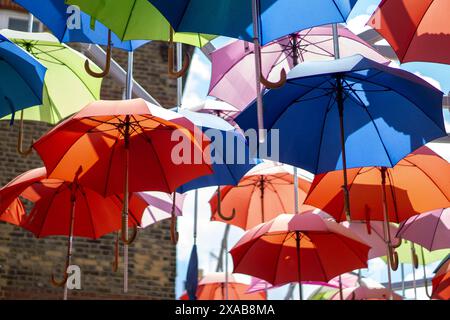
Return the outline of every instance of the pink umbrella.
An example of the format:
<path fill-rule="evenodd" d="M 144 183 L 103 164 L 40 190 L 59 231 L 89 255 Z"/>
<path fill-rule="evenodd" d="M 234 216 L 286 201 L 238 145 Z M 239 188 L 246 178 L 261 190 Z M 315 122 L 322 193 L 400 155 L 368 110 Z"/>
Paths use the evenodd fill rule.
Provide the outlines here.
<path fill-rule="evenodd" d="M 172 216 L 173 202 L 173 196 L 170 194 L 162 192 L 140 192 L 139 194 L 149 205 L 144 212 L 141 222 L 141 227 L 145 228 L 146 227 L 159 221 L 170 218 Z M 182 216 L 182 211 L 185 195 L 183 194 L 177 194 L 175 201 L 175 209 L 174 213 L 178 216 Z"/>
<path fill-rule="evenodd" d="M 212 77 L 208 94 L 233 105 L 241 111 L 256 98 L 256 90 L 254 52 L 254 44 L 238 40 L 211 53 L 212 65 Z M 262 75 L 270 81 L 278 79 L 282 69 L 288 71 L 299 62 L 315 60 L 334 60 L 333 34 L 331 26 L 322 26 L 306 30 L 281 38 L 262 47 Z M 339 39 L 339 46 L 341 57 L 347 57 L 358 53 L 378 62 L 385 64 L 390 62 L 378 53 L 368 44 L 341 25 L 338 29 Z M 262 90 L 266 89 L 262 85 Z"/>
<path fill-rule="evenodd" d="M 391 295 L 393 300 L 402 300 L 403 298 L 399 295 L 391 291 L 380 284 L 372 280 L 364 279 L 370 283 L 361 282 L 362 285 L 343 289 L 342 292 L 342 299 L 339 292 L 335 293 L 330 300 L 388 300 Z"/>
<path fill-rule="evenodd" d="M 246 292 L 247 293 L 265 292 L 266 291 L 270 289 L 278 288 L 280 286 L 275 286 L 266 281 L 255 277 L 251 277 L 251 281 L 249 286 Z"/>
<path fill-rule="evenodd" d="M 312 281 L 303 281 L 302 284 L 315 285 L 324 286 L 334 288 L 340 288 L 341 285 L 343 289 L 353 287 L 358 284 L 358 276 L 354 274 L 350 273 L 346 273 L 332 279 L 328 282 Z"/>
<path fill-rule="evenodd" d="M 370 221 L 369 224 L 365 222 L 357 221 L 349 222 L 342 222 L 341 224 L 355 233 L 360 238 L 371 247 L 369 254 L 369 259 L 371 259 L 387 255 L 386 248 L 386 244 L 384 239 L 384 235 L 383 226 L 384 222 L 380 221 Z M 392 244 L 394 248 L 401 244 L 401 240 L 395 237 L 397 231 L 397 227 L 391 223 L 389 230 L 390 229 Z"/>
<path fill-rule="evenodd" d="M 427 213 L 416 215 L 403 222 L 398 230 L 397 237 L 412 241 L 424 247 L 430 251 L 442 249 L 450 248 L 450 208 L 440 209 L 431 211 Z"/>

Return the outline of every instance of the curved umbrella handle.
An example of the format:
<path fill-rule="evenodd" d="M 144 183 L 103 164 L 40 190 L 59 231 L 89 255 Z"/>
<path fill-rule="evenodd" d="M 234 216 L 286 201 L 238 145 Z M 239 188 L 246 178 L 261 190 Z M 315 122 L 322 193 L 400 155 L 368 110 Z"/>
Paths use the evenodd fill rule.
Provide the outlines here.
<path fill-rule="evenodd" d="M 108 43 L 106 51 L 106 55 L 105 68 L 102 72 L 98 73 L 92 70 L 90 66 L 89 60 L 86 60 L 84 66 L 87 73 L 91 76 L 97 78 L 102 78 L 106 77 L 109 73 L 111 64 L 112 51 L 111 36 L 111 30 L 108 30 Z"/>
<path fill-rule="evenodd" d="M 138 232 L 138 230 L 137 226 L 134 226 L 132 230 L 133 230 L 133 233 L 132 233 L 130 238 L 129 236 L 127 240 L 125 237 L 125 233 L 123 230 L 121 234 L 121 239 L 123 243 L 127 245 L 131 245 L 136 240 Z"/>
<path fill-rule="evenodd" d="M 419 265 L 419 260 L 416 252 L 414 251 L 413 250 L 412 255 L 413 265 L 415 269 L 418 269 Z"/>
<path fill-rule="evenodd" d="M 112 266 L 112 270 L 114 273 L 118 271 L 119 259 L 119 233 L 117 230 L 115 233 L 114 256 L 114 260 Z"/>
<path fill-rule="evenodd" d="M 399 259 L 398 254 L 392 246 L 390 244 L 389 249 L 389 257 L 391 264 L 391 268 L 394 272 L 395 271 L 398 269 L 399 263 Z"/>
<path fill-rule="evenodd" d="M 283 68 L 280 72 L 280 77 L 279 81 L 275 82 L 272 82 L 267 79 L 261 74 L 260 75 L 260 82 L 266 87 L 270 89 L 276 89 L 280 88 L 285 85 L 285 84 L 287 80 L 287 75 L 285 70 Z"/>
<path fill-rule="evenodd" d="M 218 210 L 217 212 L 219 216 L 222 220 L 229 221 L 233 220 L 234 219 L 236 215 L 236 211 L 234 207 L 230 216 L 224 216 L 222 212 L 220 211 L 222 210 Z"/>
<path fill-rule="evenodd" d="M 52 272 L 51 280 L 51 284 L 56 287 L 64 287 L 66 284 L 68 280 L 68 274 L 66 270 L 64 277 L 62 281 L 57 281 L 54 274 Z"/>
<path fill-rule="evenodd" d="M 35 141 L 33 138 L 30 146 L 25 150 L 23 148 L 23 138 L 24 134 L 23 129 L 23 110 L 21 110 L 21 116 L 20 120 L 18 137 L 17 146 L 17 151 L 20 155 L 25 156 L 27 156 L 31 154 L 33 150 L 33 148 L 32 147 Z"/>
<path fill-rule="evenodd" d="M 173 34 L 173 30 L 171 27 L 170 32 L 170 37 L 168 49 L 168 74 L 169 78 L 175 79 L 178 78 L 185 76 L 188 70 L 190 63 L 190 56 L 186 51 L 185 55 L 185 59 L 183 60 L 183 64 L 181 70 L 177 71 L 174 70 L 174 58 L 175 54 L 174 49 Z"/>

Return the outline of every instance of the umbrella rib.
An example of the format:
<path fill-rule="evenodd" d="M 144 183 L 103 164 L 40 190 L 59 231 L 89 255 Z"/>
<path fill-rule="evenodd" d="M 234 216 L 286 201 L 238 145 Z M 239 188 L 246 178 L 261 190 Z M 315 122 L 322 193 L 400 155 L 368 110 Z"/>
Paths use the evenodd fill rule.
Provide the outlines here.
<path fill-rule="evenodd" d="M 114 144 L 113 144 L 111 152 L 109 158 L 108 164 L 108 168 L 106 174 L 106 181 L 103 192 L 103 195 L 106 196 L 107 194 L 109 183 L 111 171 L 112 164 L 112 160 L 115 153 L 116 147 L 119 141 L 120 132 L 118 132 L 117 136 L 116 136 Z"/>
<path fill-rule="evenodd" d="M 312 240 L 309 236 L 308 238 L 312 241 L 311 242 L 314 246 L 316 250 L 316 252 L 315 256 L 317 257 L 320 266 L 325 279 L 326 279 L 328 283 L 331 279 L 328 276 L 323 265 L 323 262 L 321 256 L 319 255 L 319 251 L 317 246 Z"/>
<path fill-rule="evenodd" d="M 288 236 L 292 238 L 293 235 L 292 232 L 287 231 L 282 242 L 281 241 L 280 249 L 277 256 L 277 259 L 275 260 L 276 264 L 273 277 L 273 282 L 270 284 L 274 285 L 276 282 L 277 277 L 278 273 L 279 265 L 280 267 L 279 260 L 284 247 L 284 243 L 288 240 Z M 269 234 L 268 236 L 270 236 Z M 300 279 L 299 280 L 300 282 Z"/>
<path fill-rule="evenodd" d="M 331 106 L 334 105 L 333 99 L 333 95 L 330 95 L 330 99 L 329 100 L 328 105 L 324 113 L 324 116 L 322 124 L 322 128 L 321 132 L 322 132 L 320 141 L 317 155 L 316 159 L 316 165 L 315 172 L 313 173 L 317 173 L 319 165 L 319 161 L 321 153 L 321 150 L 323 142 L 324 130 L 326 125 L 326 121 L 328 116 L 329 111 L 331 110 Z M 342 154 L 342 149 L 341 152 Z"/>
<path fill-rule="evenodd" d="M 439 213 L 439 218 L 435 226 L 433 234 L 431 241 L 429 250 L 431 251 L 433 250 L 433 246 L 436 236 L 437 231 L 439 224 L 441 218 L 443 213 L 444 213 L 444 209 L 443 208 L 440 214 Z"/>
<path fill-rule="evenodd" d="M 130 23 L 137 0 L 134 0 L 132 6 L 128 15 L 126 23 L 123 29 L 123 31 L 121 39 L 123 41 L 125 39 L 125 35 L 126 35 L 129 24 Z"/>
<path fill-rule="evenodd" d="M 41 238 L 43 229 L 44 229 L 46 223 L 48 218 L 48 213 L 51 206 L 58 193 L 58 190 L 55 190 L 50 199 L 46 211 L 45 209 L 46 214 L 44 219 L 41 225 L 41 227 L 38 233 L 37 238 Z M 65 183 L 63 183 L 56 189 L 59 189 L 64 186 L 65 186 Z M 37 201 L 34 206 L 33 209 L 35 208 L 38 201 Z M 40 183 L 39 181 L 38 183 Z"/>
<path fill-rule="evenodd" d="M 401 222 L 400 221 L 398 214 L 398 210 L 397 203 L 396 198 L 397 200 L 396 193 L 394 187 L 395 184 L 393 175 L 391 174 L 389 170 L 387 170 L 387 177 L 389 181 L 389 188 L 391 192 L 392 199 L 394 207 L 394 211 L 396 216 L 397 222 Z M 389 224 L 389 221 L 388 222 Z"/>
<path fill-rule="evenodd" d="M 286 212 L 287 212 L 287 211 L 282 200 L 282 198 L 279 194 L 276 188 L 269 182 L 269 186 L 270 184 L 273 188 L 273 190 L 272 190 L 276 195 L 279 200 L 279 202 L 281 205 L 283 211 Z M 295 207 L 295 202 L 294 205 Z"/>
<path fill-rule="evenodd" d="M 80 190 L 81 195 L 82 195 L 87 207 L 89 213 L 91 226 L 93 231 L 93 239 L 97 239 L 96 234 L 95 226 L 94 224 L 92 211 L 89 205 L 89 202 L 88 202 L 86 193 L 80 188 L 79 190 Z"/>
<path fill-rule="evenodd" d="M 332 1 L 336 8 L 343 20 L 345 22 L 346 20 L 340 9 L 338 5 L 337 5 L 335 0 L 332 0 Z"/>

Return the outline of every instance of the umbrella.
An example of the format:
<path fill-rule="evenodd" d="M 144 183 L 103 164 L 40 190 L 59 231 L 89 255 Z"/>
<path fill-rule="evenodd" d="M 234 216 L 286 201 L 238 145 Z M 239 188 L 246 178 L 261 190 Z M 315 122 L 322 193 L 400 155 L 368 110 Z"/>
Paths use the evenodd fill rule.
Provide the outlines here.
<path fill-rule="evenodd" d="M 1 81 L 0 88 L 0 118 L 10 114 L 15 114 L 16 111 L 42 104 L 43 94 L 44 80 L 46 69 L 42 64 L 2 35 L 0 35 L 0 77 Z M 13 122 L 14 118 L 10 121 Z"/>
<path fill-rule="evenodd" d="M 354 287 L 344 288 L 342 293 L 342 297 L 336 292 L 331 298 L 331 300 L 388 300 L 391 295 L 394 300 L 404 300 L 401 296 L 392 291 L 391 291 L 380 284 L 370 279 L 363 279 L 360 285 Z"/>
<path fill-rule="evenodd" d="M 229 103 L 241 111 L 250 104 L 256 97 L 256 92 L 254 75 L 255 71 L 254 58 L 255 52 L 253 44 L 241 40 L 237 40 L 210 53 L 212 64 L 212 77 L 209 90 L 210 95 Z M 262 64 L 262 75 L 269 80 L 278 75 L 281 68 L 288 71 L 300 62 L 315 60 L 332 60 L 334 56 L 333 31 L 331 26 L 321 26 L 294 33 L 269 43 L 261 48 Z M 343 26 L 339 26 L 338 29 L 340 54 L 344 57 L 359 53 L 375 61 L 385 64 L 391 62 L 374 50 L 361 39 Z M 264 90 L 264 86 L 260 89 Z"/>
<path fill-rule="evenodd" d="M 300 214 L 282 214 L 270 221 L 259 225 L 247 231 L 230 252 L 233 258 L 235 272 L 251 275 L 267 281 L 274 285 L 283 285 L 291 282 L 314 281 L 327 282 L 336 276 L 355 269 L 367 267 L 367 260 L 370 247 L 363 243 L 352 232 L 335 222 L 321 218 L 320 216 L 311 212 L 304 212 Z"/>
<path fill-rule="evenodd" d="M 153 105 L 141 99 L 119 101 L 99 101 L 88 105 L 79 112 L 53 129 L 34 144 L 35 149 L 43 160 L 50 178 L 56 178 L 73 182 L 74 174 L 81 165 L 83 169 L 78 178 L 80 184 L 89 187 L 105 196 L 117 193 L 124 193 L 124 202 L 122 232 L 122 242 L 129 244 L 127 223 L 128 217 L 128 192 L 151 191 L 173 192 L 180 186 L 197 177 L 211 173 L 206 143 L 208 140 L 201 134 L 194 134 L 195 125 L 177 113 Z M 171 235 L 176 235 L 173 227 Z"/>
<path fill-rule="evenodd" d="M 225 279 L 225 273 L 208 273 L 199 283 L 197 291 L 197 300 L 266 300 L 267 296 L 266 293 L 247 293 L 246 290 L 248 289 L 249 285 L 240 281 L 232 274 L 228 274 L 227 279 L 228 277 L 227 286 Z M 187 294 L 183 294 L 180 298 L 180 300 L 189 300 Z M 228 296 L 227 298 L 226 291 L 228 291 Z"/>
<path fill-rule="evenodd" d="M 233 118 L 240 112 L 237 108 L 225 102 L 218 100 L 214 100 L 208 99 L 202 103 L 193 107 L 189 108 L 189 110 L 198 112 L 205 113 L 213 114 L 225 120 L 231 124 L 235 125 Z"/>
<path fill-rule="evenodd" d="M 175 207 L 173 207 L 173 196 L 167 193 L 161 192 L 138 192 L 138 195 L 148 203 L 148 206 L 144 212 L 142 216 L 140 227 L 144 228 L 155 223 L 169 218 L 172 216 L 171 213 L 174 208 L 175 211 L 175 215 L 180 216 L 182 215 L 182 210 L 185 198 L 185 195 L 179 194 L 176 195 L 175 203 Z"/>
<path fill-rule="evenodd" d="M 211 220 L 225 222 L 239 227 L 245 230 L 252 228 L 260 223 L 269 221 L 277 216 L 281 213 L 288 212 L 295 210 L 294 206 L 295 202 L 294 197 L 294 176 L 281 165 L 275 165 L 268 162 L 260 164 L 254 168 L 245 176 L 241 180 L 237 186 L 223 186 L 219 191 L 210 201 L 212 215 Z M 310 186 L 310 182 L 298 177 L 298 189 L 299 193 L 298 204 L 302 205 Z"/>
<path fill-rule="evenodd" d="M 85 60 L 85 68 L 88 73 L 95 77 L 103 77 L 108 74 L 110 65 L 110 59 L 112 54 L 111 49 L 116 48 L 131 52 L 149 42 L 145 40 L 122 41 L 118 36 L 102 24 L 96 21 L 92 20 L 90 16 L 83 12 L 75 9 L 66 4 L 64 0 L 43 0 L 39 1 L 29 0 L 13 0 L 35 16 L 48 27 L 60 42 L 65 43 L 78 42 L 85 43 L 89 43 L 107 46 L 107 58 L 104 71 L 98 72 L 97 67 L 91 68 L 89 60 Z"/>
<path fill-rule="evenodd" d="M 32 232 L 36 237 L 41 238 L 49 236 L 68 236 L 68 250 L 66 260 L 64 279 L 59 283 L 52 274 L 52 284 L 61 287 L 65 287 L 68 277 L 67 268 L 71 265 L 73 237 L 82 237 L 97 239 L 104 235 L 120 229 L 123 198 L 116 195 L 112 195 L 106 198 L 95 192 L 80 185 L 76 177 L 72 183 L 57 179 L 48 179 L 45 168 L 38 168 L 29 171 L 17 177 L 0 190 L 1 201 L 0 206 L 1 210 L 21 198 L 28 200 L 34 203 L 33 207 L 29 215 L 22 220 L 20 226 Z M 140 225 L 141 217 L 148 204 L 138 194 L 133 194 L 130 199 L 129 213 L 132 218 L 129 222 L 130 227 Z M 67 290 L 65 290 L 65 299 L 67 296 Z M 79 176 L 79 172 L 74 175 Z"/>
<path fill-rule="evenodd" d="M 201 177 L 187 183 L 177 189 L 178 192 L 183 193 L 192 190 L 205 187 L 225 185 L 236 185 L 240 180 L 255 164 L 255 160 L 250 157 L 248 145 L 245 137 L 232 126 L 224 120 L 216 116 L 202 113 L 194 112 L 184 109 L 180 109 L 178 113 L 193 122 L 210 140 L 211 161 L 213 174 Z"/>
<path fill-rule="evenodd" d="M 416 61 L 432 62 L 450 64 L 450 58 L 448 54 L 450 50 L 450 25 L 448 21 L 446 13 L 450 12 L 450 2 L 447 0 L 426 0 L 422 1 L 406 0 L 383 0 L 367 24 L 376 30 L 387 40 L 394 50 L 401 63 Z"/>
<path fill-rule="evenodd" d="M 80 6 L 81 10 L 87 13 L 94 19 L 99 21 L 109 28 L 123 40 L 154 40 L 169 41 L 168 61 L 169 67 L 169 76 L 176 78 L 181 77 L 186 74 L 189 64 L 189 57 L 184 62 L 179 72 L 173 70 L 174 56 L 174 50 L 173 41 L 200 47 L 205 45 L 211 40 L 215 38 L 214 36 L 196 33 L 174 33 L 172 28 L 164 16 L 147 0 L 128 0 L 116 1 L 90 0 L 66 0 L 67 4 Z"/>
<path fill-rule="evenodd" d="M 22 203 L 19 199 L 15 199 L 3 212 L 0 212 L 0 221 L 6 222 L 15 225 L 19 226 L 23 220 L 26 216 L 26 211 Z"/>
<path fill-rule="evenodd" d="M 433 287 L 433 291 L 432 298 L 435 299 L 446 300 L 450 300 L 450 256 L 447 256 L 438 267 L 435 272 L 435 275 L 432 281 Z"/>
<path fill-rule="evenodd" d="M 431 251 L 436 250 L 450 248 L 450 208 L 439 209 L 417 215 L 410 218 L 401 224 L 397 234 L 397 237 L 409 240 L 422 246 Z"/>
<path fill-rule="evenodd" d="M 42 104 L 34 107 L 28 108 L 20 112 L 20 125 L 18 147 L 19 154 L 28 154 L 32 151 L 31 146 L 27 151 L 22 150 L 23 124 L 23 120 L 40 121 L 55 124 L 70 115 L 78 111 L 87 104 L 99 99 L 102 80 L 91 77 L 84 72 L 84 63 L 86 58 L 78 52 L 65 45 L 60 43 L 55 37 L 48 33 L 30 33 L 8 30 L 2 30 L 0 33 L 7 37 L 17 45 L 32 55 L 47 68 L 45 78 Z"/>
<path fill-rule="evenodd" d="M 280 131 L 273 137 L 278 137 L 279 151 L 278 161 L 296 166 L 316 174 L 336 170 L 343 169 L 346 216 L 350 217 L 347 169 L 368 166 L 392 167 L 404 157 L 427 142 L 446 135 L 442 112 L 442 93 L 422 79 L 405 71 L 388 67 L 357 55 L 337 60 L 321 62 L 306 62 L 299 65 L 290 72 L 287 84 L 281 89 L 268 91 L 264 97 L 266 114 L 265 127 L 269 129 L 267 145 L 271 143 L 271 131 Z M 243 130 L 254 129 L 258 127 L 254 116 L 257 106 L 253 103 L 237 117 L 236 121 Z M 300 148 L 301 152 L 292 152 Z"/>
<path fill-rule="evenodd" d="M 284 69 L 280 72 L 280 80 L 276 82 L 270 82 L 262 76 L 261 59 L 261 47 L 259 43 L 266 44 L 274 40 L 300 30 L 331 23 L 345 22 L 357 0 L 321 0 L 312 2 L 304 0 L 219 0 L 215 1 L 203 0 L 179 0 L 169 3 L 164 0 L 148 0 L 165 16 L 177 32 L 202 32 L 236 38 L 249 41 L 253 41 L 255 49 L 255 82 L 256 100 L 258 108 L 257 113 L 257 119 L 260 141 L 264 141 L 264 131 L 263 104 L 261 96 L 261 82 L 267 87 L 278 88 L 286 82 L 286 73 Z"/>

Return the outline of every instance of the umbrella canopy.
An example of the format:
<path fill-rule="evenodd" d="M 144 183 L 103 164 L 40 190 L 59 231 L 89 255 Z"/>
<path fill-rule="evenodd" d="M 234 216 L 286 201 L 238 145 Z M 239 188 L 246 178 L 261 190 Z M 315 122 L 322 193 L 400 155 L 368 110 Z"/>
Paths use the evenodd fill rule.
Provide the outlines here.
<path fill-rule="evenodd" d="M 213 100 L 209 99 L 205 101 L 205 102 L 193 107 L 188 109 L 190 110 L 205 113 L 213 114 L 225 120 L 231 124 L 235 125 L 233 118 L 240 112 L 237 108 L 225 102 L 218 100 Z"/>
<path fill-rule="evenodd" d="M 386 169 L 386 182 L 385 180 L 387 210 L 389 221 L 399 223 L 417 214 L 440 208 L 450 207 L 450 184 L 448 178 L 450 174 L 450 164 L 428 148 L 422 147 L 401 160 L 395 167 Z M 383 206 L 382 169 L 375 167 L 362 167 L 348 170 L 350 198 L 350 211 L 352 220 L 383 221 Z M 316 176 L 305 203 L 321 209 L 331 215 L 338 221 L 345 220 L 343 192 L 341 187 L 343 183 L 342 172 L 336 171 Z"/>
<path fill-rule="evenodd" d="M 245 176 L 241 180 L 236 186 L 225 186 L 220 189 L 220 197 L 216 194 L 210 201 L 212 215 L 211 220 L 225 222 L 247 230 L 263 222 L 266 222 L 285 212 L 293 212 L 295 208 L 294 191 L 294 176 L 281 165 L 275 165 L 271 163 L 262 163 L 254 168 Z M 301 206 L 310 187 L 310 182 L 302 178 L 298 178 L 298 205 Z M 220 215 L 219 212 L 219 198 L 220 200 Z"/>
<path fill-rule="evenodd" d="M 425 265 L 439 261 L 443 259 L 450 253 L 450 249 L 442 249 L 438 250 L 430 251 L 425 248 L 411 242 L 407 240 L 402 240 L 402 244 L 395 249 L 398 255 L 398 259 L 400 263 L 417 265 L 417 266 L 425 264 Z M 383 261 L 386 261 L 386 257 L 382 257 Z M 415 251 L 416 257 L 414 257 L 413 250 Z M 422 257 L 422 250 L 423 252 L 423 260 Z"/>
<path fill-rule="evenodd" d="M 434 62 L 439 63 L 450 64 L 450 58 L 448 54 L 450 50 L 450 25 L 448 21 L 447 13 L 450 12 L 450 2 L 446 0 L 425 0 L 421 1 L 409 0 L 383 0 L 367 24 L 376 30 L 387 40 L 394 50 L 401 63 L 416 61 Z"/>
<path fill-rule="evenodd" d="M 250 285 L 237 280 L 233 274 L 229 274 L 226 282 L 225 273 L 211 273 L 207 275 L 199 282 L 197 292 L 197 300 L 266 300 L 267 298 L 267 294 L 262 292 L 254 293 L 247 293 L 246 291 Z M 180 298 L 180 300 L 189 300 L 187 294 L 183 294 Z M 227 285 L 228 287 L 228 299 L 226 298 Z"/>
<path fill-rule="evenodd" d="M 371 247 L 368 257 L 371 259 L 387 255 L 386 254 L 386 245 L 384 237 L 383 223 L 379 221 L 371 221 L 369 227 L 366 222 L 354 221 L 350 222 L 344 221 L 342 225 L 352 231 L 366 243 Z M 391 234 L 392 244 L 394 247 L 398 245 L 402 241 L 396 237 L 397 229 L 394 225 L 391 225 L 389 229 Z"/>
<path fill-rule="evenodd" d="M 149 0 L 168 20 L 175 30 L 179 32 L 197 32 L 220 35 L 250 41 L 254 40 L 253 27 L 253 7 L 256 1 L 246 0 L 218 0 L 214 1 L 204 0 L 177 0 L 169 2 L 162 0 Z M 259 35 L 262 45 L 284 36 L 308 28 L 324 24 L 345 22 L 357 0 L 318 0 L 314 1 L 298 0 L 257 0 L 256 5 L 261 26 Z"/>
<path fill-rule="evenodd" d="M 213 174 L 201 177 L 187 183 L 176 190 L 181 193 L 195 189 L 212 186 L 229 185 L 236 185 L 247 172 L 254 167 L 255 161 L 250 155 L 248 144 L 244 136 L 231 125 L 227 122 L 219 117 L 207 114 L 194 112 L 183 109 L 179 109 L 178 113 L 190 120 L 210 139 L 211 162 L 213 171 Z"/>
<path fill-rule="evenodd" d="M 237 40 L 210 53 L 212 64 L 212 76 L 208 94 L 229 103 L 240 110 L 248 106 L 256 97 L 255 65 L 254 60 L 255 51 L 253 44 L 241 40 Z M 262 75 L 270 81 L 276 81 L 279 76 L 281 69 L 288 71 L 300 62 L 320 60 L 334 60 L 333 30 L 331 26 L 321 26 L 295 33 L 273 41 L 261 48 Z M 346 57 L 358 53 L 377 62 L 385 64 L 390 62 L 357 36 L 344 27 L 338 26 L 340 57 Z M 261 90 L 265 89 L 262 84 Z"/>
<path fill-rule="evenodd" d="M 147 0 L 128 0 L 114 1 L 92 0 L 65 0 L 67 4 L 79 6 L 81 10 L 85 12 L 94 19 L 99 21 L 114 32 L 121 40 L 154 40 L 169 41 L 171 30 L 171 26 L 163 15 Z M 207 35 L 193 32 L 195 33 L 175 33 L 173 36 L 173 41 L 200 47 L 205 45 L 216 36 Z"/>
<path fill-rule="evenodd" d="M 108 39 L 108 28 L 97 21 L 93 21 L 89 15 L 81 11 L 79 13 L 79 18 L 75 16 L 78 12 L 74 8 L 70 8 L 63 0 L 42 0 L 38 1 L 32 0 L 13 0 L 18 4 L 27 10 L 35 16 L 48 27 L 58 40 L 63 43 L 77 42 L 86 43 L 90 43 L 107 46 L 109 42 Z M 141 39 L 133 41 L 121 41 L 117 35 L 112 32 L 110 43 L 113 47 L 128 51 L 133 51 L 140 47 L 148 42 Z M 69 27 L 71 23 L 75 25 Z"/>
<path fill-rule="evenodd" d="M 271 130 L 279 130 L 279 135 L 272 135 L 279 138 L 279 161 L 299 167 L 313 173 L 322 173 L 335 170 L 343 169 L 344 149 L 347 168 L 370 166 L 391 167 L 411 152 L 427 142 L 446 135 L 442 112 L 442 93 L 422 79 L 407 72 L 377 63 L 358 55 L 333 61 L 315 62 L 306 62 L 299 65 L 290 72 L 286 84 L 283 88 L 269 91 L 264 95 L 265 126 L 269 131 L 267 135 L 267 143 L 271 143 Z M 236 121 L 243 130 L 254 129 L 258 127 L 256 119 L 256 102 L 237 116 Z"/>
<path fill-rule="evenodd" d="M 298 214 L 282 214 L 270 221 L 259 225 L 247 231 L 230 252 L 233 258 L 235 272 L 251 275 L 265 280 L 274 285 L 280 285 L 292 282 L 311 281 L 318 281 L 327 282 L 336 276 L 355 269 L 367 267 L 367 260 L 370 247 L 363 243 L 352 232 L 335 222 L 323 219 L 319 215 L 309 212 Z"/>
<path fill-rule="evenodd" d="M 26 216 L 26 211 L 20 199 L 16 199 L 2 212 L 0 212 L 0 221 L 6 222 L 15 225 L 19 226 L 22 222 L 23 220 Z"/>
<path fill-rule="evenodd" d="M 143 200 L 147 202 L 148 206 L 145 210 L 142 216 L 141 223 L 141 227 L 145 228 L 146 227 L 160 221 L 170 218 L 172 215 L 172 210 L 174 209 L 174 214 L 178 216 L 182 216 L 182 210 L 185 198 L 185 195 L 177 194 L 175 200 L 175 209 L 173 206 L 173 196 L 170 194 L 162 192 L 139 192 L 138 194 Z"/>
<path fill-rule="evenodd" d="M 397 236 L 404 239 L 409 240 L 422 246 L 431 251 L 450 248 L 450 208 L 440 209 L 414 216 L 403 222 L 398 231 Z"/>
<path fill-rule="evenodd" d="M 392 295 L 392 300 L 404 300 L 401 296 L 395 293 L 390 291 L 386 288 L 380 284 L 368 279 L 364 279 L 359 286 L 352 287 L 348 288 L 344 288 L 342 291 L 343 300 L 388 300 Z M 341 300 L 340 293 L 338 292 L 331 297 L 331 300 Z"/>
<path fill-rule="evenodd" d="M 79 185 L 73 186 L 71 183 L 56 179 L 48 179 L 45 168 L 37 168 L 29 171 L 17 177 L 0 190 L 0 208 L 10 207 L 15 201 L 20 201 L 19 197 L 33 202 L 33 207 L 28 216 L 24 217 L 20 226 L 30 231 L 37 237 L 43 237 L 61 235 L 69 236 L 71 217 L 72 195 L 74 195 L 76 203 L 74 215 L 74 223 L 73 236 L 97 239 L 104 235 L 120 229 L 121 223 L 122 197 L 115 195 L 104 198 L 99 194 L 89 189 Z M 137 194 L 133 194 L 130 199 L 130 226 L 140 225 L 143 213 L 149 204 Z"/>
<path fill-rule="evenodd" d="M 450 256 L 447 256 L 447 258 L 443 260 L 443 262 L 438 268 L 435 272 L 435 275 L 432 281 L 433 290 L 432 297 L 434 299 L 446 300 L 450 300 Z"/>
<path fill-rule="evenodd" d="M 43 96 L 44 80 L 46 69 L 42 64 L 33 57 L 21 49 L 2 35 L 0 35 L 0 118 L 9 114 L 13 114 L 17 111 L 33 106 L 42 104 Z"/>
<path fill-rule="evenodd" d="M 49 177 L 70 181 L 74 180 L 74 174 L 81 165 L 82 171 L 78 178 L 81 185 L 88 186 L 105 196 L 117 193 L 123 193 L 126 176 L 128 176 L 129 192 L 148 191 L 161 191 L 169 193 L 173 192 L 181 185 L 197 177 L 212 173 L 208 157 L 204 154 L 208 140 L 201 133 L 194 136 L 195 125 L 179 114 L 151 104 L 141 99 L 119 101 L 99 101 L 88 105 L 78 113 L 56 127 L 35 143 L 34 147 L 45 163 Z M 192 154 L 184 157 L 182 163 L 175 163 L 180 155 L 175 151 L 180 145 L 192 149 Z M 197 164 L 194 155 L 202 155 Z M 173 139 L 176 134 L 179 139 Z"/>
<path fill-rule="evenodd" d="M 52 35 L 48 33 L 30 33 L 8 30 L 1 30 L 0 33 L 8 38 L 18 46 L 33 56 L 43 65 L 47 68 L 45 79 L 42 104 L 31 108 L 24 109 L 23 120 L 41 121 L 54 124 L 76 112 L 89 103 L 99 99 L 102 80 L 90 76 L 85 72 L 84 67 L 86 57 L 69 47 L 61 43 Z"/>

